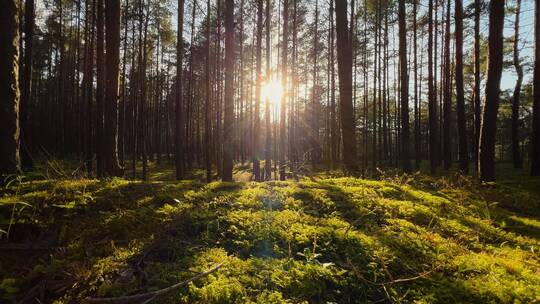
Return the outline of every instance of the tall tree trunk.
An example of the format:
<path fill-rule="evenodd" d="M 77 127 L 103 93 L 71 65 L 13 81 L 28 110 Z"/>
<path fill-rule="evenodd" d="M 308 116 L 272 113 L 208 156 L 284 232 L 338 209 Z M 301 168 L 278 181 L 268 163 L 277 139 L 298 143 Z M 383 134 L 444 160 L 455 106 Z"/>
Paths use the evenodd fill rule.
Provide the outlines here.
<path fill-rule="evenodd" d="M 0 90 L 3 94 L 0 103 L 0 184 L 4 182 L 4 176 L 19 173 L 20 169 L 19 142 L 19 100 L 20 96 L 18 79 L 19 73 L 19 17 L 18 13 L 19 9 L 18 0 L 11 0 L 7 1 L 3 1 L 2 9 L 0 9 Z"/>
<path fill-rule="evenodd" d="M 522 82 L 523 80 L 523 71 L 519 56 L 519 28 L 520 22 L 521 0 L 517 0 L 516 14 L 514 28 L 515 33 L 513 47 L 513 59 L 518 78 L 517 79 L 513 94 L 512 103 L 512 121 L 511 125 L 512 143 L 512 152 L 514 168 L 518 169 L 522 169 L 522 159 L 520 149 L 519 120 L 520 99 Z"/>
<path fill-rule="evenodd" d="M 450 50 L 450 14 L 451 4 L 450 0 L 446 0 L 447 5 L 446 12 L 446 17 L 444 43 L 444 84 L 443 115 L 443 163 L 444 169 L 448 169 L 451 167 L 452 159 L 451 151 L 452 153 L 451 126 L 452 102 L 451 85 Z"/>
<path fill-rule="evenodd" d="M 319 132 L 318 127 L 318 123 L 317 106 L 318 102 L 316 98 L 317 83 L 318 41 L 318 29 L 319 17 L 318 0 L 316 0 L 315 5 L 314 33 L 313 52 L 313 84 L 312 89 L 311 112 L 311 119 L 310 117 L 311 127 L 311 160 L 313 169 L 315 169 L 319 161 L 319 151 L 318 134 Z"/>
<path fill-rule="evenodd" d="M 184 0 L 178 0 L 178 14 L 177 45 L 177 52 L 176 75 L 176 103 L 175 112 L 176 116 L 175 137 L 175 160 L 176 178 L 181 179 L 184 174 L 184 150 L 183 146 L 184 142 L 183 134 L 184 130 L 183 113 L 183 88 L 182 78 L 183 38 L 183 30 L 184 8 Z"/>
<path fill-rule="evenodd" d="M 489 29 L 489 42 L 488 65 L 486 91 L 486 100 L 484 106 L 480 141 L 478 170 L 479 169 L 480 181 L 495 181 L 495 149 L 497 125 L 497 117 L 499 104 L 500 84 L 502 72 L 503 58 L 503 36 L 504 16 L 505 2 L 498 0 L 492 0 L 490 4 Z"/>
<path fill-rule="evenodd" d="M 22 74 L 22 89 L 20 103 L 20 146 L 22 147 L 21 156 L 21 162 L 24 169 L 31 169 L 33 165 L 30 153 L 31 146 L 30 135 L 30 127 L 29 114 L 32 86 L 32 75 L 33 53 L 33 36 L 35 21 L 35 9 L 34 0 L 26 0 L 25 9 L 25 21 L 24 30 L 25 34 L 24 41 L 25 45 L 24 56 L 24 70 Z"/>
<path fill-rule="evenodd" d="M 288 94 L 287 85 L 288 51 L 288 22 L 289 4 L 289 0 L 284 0 L 283 5 L 283 22 L 282 45 L 282 59 L 281 66 L 282 88 L 283 92 L 281 100 L 280 111 L 280 124 L 279 135 L 280 139 L 279 150 L 279 176 L 282 181 L 286 179 L 286 166 L 285 162 L 286 148 L 286 122 L 287 98 Z"/>
<path fill-rule="evenodd" d="M 417 36 L 417 14 L 418 0 L 413 0 L 413 37 L 414 43 L 413 41 L 414 73 L 414 131 L 415 161 L 415 167 L 417 170 L 420 168 L 421 160 L 421 145 L 420 120 L 419 97 L 419 90 L 418 73 L 418 64 L 417 47 L 418 43 Z"/>
<path fill-rule="evenodd" d="M 428 17 L 428 87 L 429 129 L 429 139 L 430 169 L 431 173 L 434 173 L 438 164 L 439 152 L 438 120 L 436 94 L 434 86 L 433 55 L 433 44 L 434 40 L 433 21 L 433 0 L 429 0 Z"/>
<path fill-rule="evenodd" d="M 85 60 L 86 64 L 83 80 L 85 94 L 86 112 L 85 140 L 86 142 L 85 161 L 87 173 L 91 174 L 93 170 L 93 132 L 92 117 L 93 111 L 92 107 L 93 101 L 93 91 L 94 69 L 94 54 L 96 11 L 96 1 L 92 0 L 92 13 L 90 17 L 88 14 L 89 5 L 87 5 L 86 15 L 87 23 L 87 28 L 88 34 L 85 42 L 87 51 Z"/>
<path fill-rule="evenodd" d="M 407 54 L 406 11 L 405 0 L 399 0 L 398 18 L 399 22 L 399 48 L 401 92 L 401 122 L 402 126 L 401 139 L 401 163 L 402 169 L 406 172 L 410 172 L 409 145 L 409 84 Z"/>
<path fill-rule="evenodd" d="M 340 108 L 341 128 L 343 140 L 344 158 L 345 171 L 350 174 L 357 172 L 356 153 L 356 144 L 355 137 L 352 98 L 352 61 L 351 38 L 349 35 L 347 16 L 347 0 L 336 0 L 336 31 L 337 35 L 338 69 L 340 100 Z"/>
<path fill-rule="evenodd" d="M 533 118 L 531 162 L 531 175 L 536 176 L 540 176 L 540 15 L 540 0 L 535 0 L 535 42 L 534 61 L 533 96 Z"/>
<path fill-rule="evenodd" d="M 223 147 L 223 168 L 222 177 L 223 181 L 232 181 L 233 159 L 233 138 L 234 110 L 234 65 L 235 59 L 234 22 L 233 16 L 234 6 L 234 0 L 225 0 L 225 82 L 224 111 L 224 129 L 223 142 L 225 143 Z"/>
<path fill-rule="evenodd" d="M 207 14 L 206 37 L 207 42 L 206 49 L 206 89 L 205 112 L 205 139 L 204 137 L 205 145 L 205 156 L 206 174 L 206 178 L 207 182 L 211 182 L 212 178 L 211 145 L 211 101 L 212 96 L 211 87 L 211 70 L 210 66 L 211 64 L 210 60 L 211 52 L 210 48 L 211 46 L 211 9 L 210 0 L 207 0 Z"/>
<path fill-rule="evenodd" d="M 481 86 L 480 71 L 481 66 L 480 47 L 480 30 L 481 0 L 475 0 L 474 5 L 475 9 L 474 16 L 475 23 L 474 28 L 474 82 L 473 97 L 474 119 L 474 128 L 473 151 L 474 161 L 476 165 L 478 162 L 478 155 L 480 140 L 481 112 L 481 101 L 480 90 Z"/>
<path fill-rule="evenodd" d="M 330 92 L 330 126 L 331 148 L 331 164 L 332 168 L 336 168 L 339 158 L 338 152 L 339 140 L 337 120 L 336 100 L 335 91 L 335 41 L 334 0 L 330 0 L 330 39 L 330 48 Z"/>
<path fill-rule="evenodd" d="M 98 176 L 103 176 L 103 168 L 104 170 L 103 157 L 104 146 L 103 144 L 104 122 L 104 110 L 105 88 L 105 65 L 104 42 L 104 0 L 97 0 L 97 55 L 96 59 L 97 71 L 96 104 L 96 133 L 95 142 L 97 165 L 97 172 Z"/>
<path fill-rule="evenodd" d="M 262 71 L 262 45 L 263 23 L 263 0 L 257 0 L 257 26 L 256 49 L 256 81 L 255 104 L 254 114 L 253 131 L 253 141 L 252 145 L 253 163 L 253 173 L 255 181 L 260 181 L 260 164 L 259 159 L 260 155 L 260 115 L 261 93 Z"/>
<path fill-rule="evenodd" d="M 455 68 L 456 86 L 457 114 L 459 145 L 459 164 L 460 170 L 464 173 L 468 173 L 469 160 L 468 156 L 467 137 L 465 109 L 464 92 L 463 69 L 463 0 L 456 0 L 455 7 L 455 31 L 456 47 L 455 60 L 456 64 Z"/>
<path fill-rule="evenodd" d="M 271 111 L 269 98 L 265 99 L 265 129 L 266 133 L 265 138 L 265 180 L 270 180 L 272 168 L 271 163 L 271 132 L 270 111 Z M 271 31 L 271 0 L 266 0 L 266 65 L 266 81 L 269 82 L 271 78 L 271 63 L 270 59 L 271 39 L 270 35 Z"/>
<path fill-rule="evenodd" d="M 107 68 L 106 87 L 106 102 L 104 108 L 104 140 L 103 171 L 104 175 L 109 176 L 116 176 L 121 174 L 118 158 L 118 91 L 119 73 L 120 33 L 120 0 L 108 0 L 106 3 L 106 64 Z"/>

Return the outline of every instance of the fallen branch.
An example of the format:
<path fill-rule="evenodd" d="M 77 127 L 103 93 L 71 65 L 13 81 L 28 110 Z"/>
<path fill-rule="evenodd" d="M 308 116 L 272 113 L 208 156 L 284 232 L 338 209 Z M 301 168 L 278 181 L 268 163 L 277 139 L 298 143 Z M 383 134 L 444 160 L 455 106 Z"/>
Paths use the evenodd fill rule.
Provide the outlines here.
<path fill-rule="evenodd" d="M 198 279 L 206 276 L 216 271 L 222 267 L 224 263 L 220 263 L 214 267 L 189 279 L 183 281 L 168 287 L 156 291 L 145 293 L 127 296 L 118 297 L 102 298 L 87 298 L 85 302 L 92 303 L 124 303 L 128 302 L 131 303 L 135 301 L 143 300 L 147 303 L 157 297 L 167 293 L 171 291 L 189 283 Z"/>
<path fill-rule="evenodd" d="M 352 269 L 356 277 L 360 280 L 366 283 L 376 286 L 385 286 L 400 283 L 412 281 L 423 278 L 429 275 L 440 268 L 440 266 L 434 267 L 433 269 L 419 273 L 417 276 L 407 278 L 395 279 L 394 280 L 392 276 L 390 281 L 380 283 L 371 281 L 365 278 L 361 273 L 352 263 L 349 258 L 347 258 L 347 262 L 348 266 Z M 386 268 L 387 275 L 391 275 Z"/>

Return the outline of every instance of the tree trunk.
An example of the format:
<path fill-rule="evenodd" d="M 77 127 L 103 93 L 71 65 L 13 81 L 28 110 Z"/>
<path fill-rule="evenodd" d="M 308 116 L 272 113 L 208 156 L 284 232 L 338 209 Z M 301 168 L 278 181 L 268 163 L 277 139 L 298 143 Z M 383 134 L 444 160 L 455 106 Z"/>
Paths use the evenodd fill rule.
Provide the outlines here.
<path fill-rule="evenodd" d="M 256 81 L 255 104 L 254 114 L 253 131 L 252 153 L 253 155 L 253 173 L 255 181 L 260 181 L 260 164 L 259 160 L 260 148 L 260 115 L 261 93 L 262 71 L 262 48 L 263 14 L 263 0 L 257 0 L 257 26 L 256 49 Z"/>
<path fill-rule="evenodd" d="M 108 0 L 106 3 L 106 64 L 107 68 L 106 87 L 106 102 L 104 108 L 104 143 L 103 166 L 103 173 L 107 176 L 116 176 L 122 173 L 119 165 L 118 156 L 118 93 L 120 40 L 120 0 Z"/>
<path fill-rule="evenodd" d="M 474 17 L 475 21 L 474 30 L 474 87 L 473 92 L 474 122 L 474 128 L 473 151 L 474 161 L 476 165 L 478 162 L 478 155 L 480 139 L 481 113 L 481 101 L 480 90 L 481 86 L 480 71 L 481 66 L 480 47 L 480 16 L 481 12 L 480 1 L 482 0 L 475 0 L 474 4 L 475 10 Z"/>
<path fill-rule="evenodd" d="M 212 178 L 211 148 L 211 100 L 212 96 L 211 87 L 211 76 L 210 59 L 211 53 L 210 49 L 211 43 L 211 11 L 210 0 L 207 0 L 207 14 L 206 37 L 207 42 L 206 49 L 206 89 L 205 112 L 205 139 L 204 137 L 205 145 L 205 156 L 206 174 L 206 178 L 207 182 L 211 182 Z"/>
<path fill-rule="evenodd" d="M 287 79 L 288 57 L 288 22 L 289 0 L 284 0 L 283 5 L 283 16 L 282 51 L 281 73 L 282 87 L 283 92 L 281 100 L 280 110 L 279 143 L 279 176 L 282 181 L 286 179 L 286 166 L 285 162 L 286 148 L 286 125 L 287 93 Z"/>
<path fill-rule="evenodd" d="M 25 35 L 24 39 L 25 43 L 24 58 L 24 69 L 22 77 L 22 89 L 20 103 L 20 146 L 22 147 L 21 156 L 21 161 L 23 168 L 27 170 L 32 168 L 33 164 L 30 154 L 31 145 L 30 136 L 30 126 L 29 115 L 30 103 L 32 88 L 32 75 L 33 53 L 33 36 L 35 21 L 35 11 L 34 0 L 26 0 L 25 9 L 25 25 L 24 29 Z"/>
<path fill-rule="evenodd" d="M 405 0 L 399 0 L 398 18 L 399 22 L 399 48 L 401 92 L 401 122 L 402 126 L 401 139 L 401 163 L 402 169 L 406 172 L 410 172 L 409 145 L 409 80 L 408 76 L 407 45 L 406 13 Z"/>
<path fill-rule="evenodd" d="M 457 113 L 459 145 L 459 164 L 460 170 L 464 173 L 468 173 L 469 160 L 468 157 L 467 136 L 466 123 L 464 94 L 463 71 L 463 0 L 456 0 L 455 7 L 455 29 L 456 49 L 455 60 L 456 64 L 455 68 L 456 86 Z"/>
<path fill-rule="evenodd" d="M 480 180 L 488 182 L 495 180 L 495 151 L 497 120 L 498 109 L 499 105 L 500 85 L 503 61 L 503 36 L 505 1 L 493 0 L 490 3 L 489 30 L 489 42 L 488 65 L 486 89 L 486 99 L 484 107 L 481 131 L 479 154 L 479 163 L 478 165 Z"/>
<path fill-rule="evenodd" d="M 451 167 L 452 159 L 451 151 L 452 152 L 451 130 L 452 124 L 451 125 L 452 102 L 451 85 L 450 50 L 450 14 L 451 4 L 450 0 L 446 0 L 447 4 L 446 13 L 446 24 L 444 40 L 444 82 L 443 117 L 443 163 L 444 169 L 448 170 Z"/>
<path fill-rule="evenodd" d="M 223 140 L 224 144 L 223 149 L 223 164 L 222 181 L 232 181 L 233 159 L 233 138 L 234 110 L 234 65 L 235 59 L 234 22 L 233 16 L 234 6 L 234 0 L 225 0 L 225 82 L 224 111 L 224 127 Z"/>
<path fill-rule="evenodd" d="M 268 99 L 265 102 L 265 129 L 266 133 L 265 144 L 265 180 L 270 180 L 271 178 L 271 140 L 270 107 L 270 103 Z M 270 58 L 271 39 L 270 35 L 271 29 L 271 0 L 266 0 L 266 77 L 267 81 L 270 81 L 271 75 L 271 63 Z"/>
<path fill-rule="evenodd" d="M 520 99 L 522 82 L 523 80 L 523 71 L 519 56 L 519 28 L 520 22 L 521 0 L 517 0 L 517 4 L 514 28 L 515 33 L 513 47 L 513 59 L 515 68 L 518 76 L 514 90 L 512 100 L 512 121 L 511 126 L 512 148 L 512 152 L 514 168 L 518 169 L 522 169 L 522 159 L 520 149 L 519 120 Z"/>
<path fill-rule="evenodd" d="M 432 48 L 434 40 L 433 25 L 433 0 L 429 0 L 428 17 L 428 87 L 429 129 L 429 139 L 430 169 L 431 173 L 435 173 L 438 164 L 439 152 L 438 118 L 437 111 L 436 93 L 434 86 L 433 55 L 433 48 Z"/>
<path fill-rule="evenodd" d="M 183 49 L 183 28 L 184 6 L 184 0 L 178 0 L 178 15 L 177 48 L 176 80 L 176 103 L 175 112 L 176 116 L 175 137 L 175 159 L 176 179 L 181 179 L 184 174 L 184 150 L 183 146 L 184 142 L 183 133 L 184 132 L 183 111 L 182 67 Z"/>
<path fill-rule="evenodd" d="M 535 42 L 534 61 L 533 96 L 533 120 L 531 161 L 531 176 L 540 176 L 540 16 L 540 0 L 535 0 Z"/>
<path fill-rule="evenodd" d="M 7 175 L 16 174 L 20 172 L 19 142 L 19 98 L 20 98 L 18 77 L 19 75 L 19 27 L 18 12 L 19 8 L 17 0 L 4 1 L 0 13 L 0 92 L 2 92 L 2 97 L 0 103 L 0 183 L 4 182 L 3 176 Z"/>
<path fill-rule="evenodd" d="M 413 41 L 414 73 L 414 132 L 415 136 L 414 140 L 415 152 L 415 167 L 417 170 L 420 168 L 421 160 L 421 145 L 420 122 L 419 99 L 418 64 L 417 47 L 418 43 L 417 38 L 417 14 L 418 0 L 413 0 L 413 11 L 416 13 L 413 13 Z"/>
<path fill-rule="evenodd" d="M 340 108 L 341 128 L 343 140 L 343 153 L 345 169 L 346 173 L 353 174 L 357 172 L 356 155 L 356 144 L 355 137 L 352 98 L 352 61 L 351 38 L 349 35 L 347 16 L 347 0 L 336 0 L 336 29 L 337 35 L 338 69 L 340 100 Z"/>
<path fill-rule="evenodd" d="M 104 122 L 104 109 L 105 87 L 105 72 L 104 35 L 104 0 L 97 0 L 97 53 L 96 60 L 97 70 L 96 105 L 96 133 L 95 142 L 97 165 L 97 172 L 98 176 L 103 176 L 103 168 L 104 170 L 103 157 L 104 146 L 103 144 Z"/>

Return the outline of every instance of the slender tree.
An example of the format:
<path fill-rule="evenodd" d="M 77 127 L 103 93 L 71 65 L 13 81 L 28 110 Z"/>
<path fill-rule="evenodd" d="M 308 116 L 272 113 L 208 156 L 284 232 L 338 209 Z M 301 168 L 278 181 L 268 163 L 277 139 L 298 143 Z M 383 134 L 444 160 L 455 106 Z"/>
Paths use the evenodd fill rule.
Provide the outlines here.
<path fill-rule="evenodd" d="M 282 181 L 286 179 L 286 166 L 285 162 L 286 148 L 286 117 L 288 91 L 287 88 L 288 50 L 288 26 L 289 0 L 283 0 L 283 22 L 282 45 L 282 50 L 281 57 L 282 55 L 281 68 L 282 90 L 283 90 L 280 108 L 280 121 L 279 136 L 280 140 L 279 151 L 279 176 Z"/>
<path fill-rule="evenodd" d="M 266 133 L 265 138 L 265 180 L 271 180 L 271 143 L 271 139 L 270 104 L 268 97 L 265 101 L 265 129 Z M 271 30 L 271 0 L 266 0 L 266 6 L 265 10 L 266 14 L 266 80 L 270 82 L 271 74 L 271 62 L 270 58 L 271 52 L 271 38 L 270 34 Z"/>
<path fill-rule="evenodd" d="M 418 63 L 418 59 L 417 50 L 418 46 L 417 31 L 417 18 L 418 0 L 413 0 L 413 41 L 413 49 L 414 71 L 414 135 L 415 157 L 415 168 L 418 169 L 420 168 L 421 160 L 421 146 L 420 119 L 419 100 Z"/>
<path fill-rule="evenodd" d="M 35 19 L 35 6 L 34 0 L 26 0 L 25 8 L 24 37 L 24 42 L 25 46 L 24 51 L 24 69 L 21 77 L 22 81 L 21 85 L 22 89 L 20 103 L 20 131 L 21 129 L 20 140 L 22 149 L 21 154 L 21 161 L 23 168 L 27 170 L 32 168 L 33 163 L 30 154 L 30 129 L 29 112 L 32 87 L 32 76 L 33 54 L 33 43 Z"/>
<path fill-rule="evenodd" d="M 232 144 L 233 139 L 234 109 L 234 64 L 235 58 L 234 21 L 233 17 L 234 5 L 234 0 L 225 0 L 225 85 L 224 108 L 224 124 L 223 142 L 225 143 L 223 147 L 223 166 L 222 177 L 223 181 L 232 181 L 233 159 L 233 148 Z"/>
<path fill-rule="evenodd" d="M 206 89 L 205 112 L 205 131 L 204 136 L 206 175 L 206 179 L 209 183 L 212 179 L 211 144 L 211 102 L 212 98 L 211 79 L 211 64 L 210 60 L 211 56 L 211 9 L 210 0 L 207 0 L 207 13 L 206 36 L 206 65 L 205 69 L 206 75 Z"/>
<path fill-rule="evenodd" d="M 20 96 L 18 79 L 19 73 L 19 0 L 7 0 L 2 2 L 2 7 L 0 10 L 0 88 L 1 95 L 0 102 L 0 179 L 0 183 L 4 182 L 3 176 L 19 173 L 20 169 L 19 142 L 19 100 Z"/>
<path fill-rule="evenodd" d="M 514 168 L 518 169 L 522 168 L 522 159 L 520 149 L 519 115 L 521 89 L 523 78 L 523 70 L 519 56 L 519 33 L 521 5 L 521 0 L 517 0 L 516 14 L 515 18 L 514 29 L 513 56 L 514 65 L 518 77 L 514 89 L 512 100 L 512 120 L 511 127 L 512 153 Z"/>
<path fill-rule="evenodd" d="M 177 41 L 176 84 L 176 101 L 175 112 L 176 116 L 175 137 L 175 158 L 176 178 L 179 179 L 183 178 L 185 168 L 184 167 L 184 128 L 183 115 L 184 117 L 183 108 L 183 89 L 182 76 L 183 66 L 182 62 L 183 54 L 183 38 L 184 4 L 184 0 L 178 0 L 178 20 Z"/>
<path fill-rule="evenodd" d="M 444 82 L 443 119 L 443 165 L 445 169 L 449 169 L 452 162 L 452 149 L 451 130 L 452 126 L 451 122 L 452 106 L 451 81 L 450 42 L 450 20 L 451 2 L 450 0 L 446 0 L 447 5 L 446 14 L 446 25 L 444 41 L 444 63 L 443 61 L 444 69 Z"/>
<path fill-rule="evenodd" d="M 474 129 L 473 152 L 475 164 L 479 163 L 478 162 L 478 155 L 480 139 L 481 113 L 481 101 L 480 90 L 481 86 L 480 71 L 481 66 L 480 47 L 480 30 L 481 0 L 474 0 L 474 69 L 474 82 L 473 97 L 474 119 Z"/>
<path fill-rule="evenodd" d="M 496 0 L 491 0 L 489 10 L 489 32 L 488 65 L 486 89 L 486 100 L 484 105 L 481 129 L 478 170 L 481 181 L 495 181 L 495 149 L 497 121 L 497 117 L 499 104 L 500 86 L 503 62 L 503 45 L 504 7 L 504 1 Z"/>
<path fill-rule="evenodd" d="M 341 130 L 343 141 L 343 155 L 345 170 L 348 174 L 356 173 L 357 169 L 356 156 L 356 142 L 355 138 L 353 109 L 352 98 L 352 53 L 350 32 L 348 28 L 347 13 L 347 0 L 335 0 L 336 28 L 338 60 L 338 75 L 339 79 L 340 107 Z"/>
<path fill-rule="evenodd" d="M 97 166 L 97 172 L 98 176 L 103 176 L 103 162 L 104 146 L 103 142 L 104 126 L 104 110 L 105 88 L 105 70 L 104 33 L 104 21 L 105 17 L 104 6 L 104 0 L 97 0 L 97 21 L 96 65 L 97 82 L 96 83 L 96 131 L 95 142 Z"/>
<path fill-rule="evenodd" d="M 260 181 L 260 163 L 259 159 L 260 149 L 260 115 L 261 93 L 262 71 L 262 46 L 263 24 L 263 0 L 257 0 L 257 22 L 256 53 L 256 83 L 255 104 L 254 111 L 253 134 L 253 146 L 252 150 L 253 158 L 253 173 L 255 181 Z"/>
<path fill-rule="evenodd" d="M 438 164 L 439 154 L 439 145 L 438 124 L 437 105 L 434 79 L 433 62 L 433 44 L 434 40 L 433 21 L 433 0 L 429 0 L 428 17 L 428 87 L 429 129 L 429 143 L 430 165 L 430 169 L 431 173 L 434 173 Z"/>
<path fill-rule="evenodd" d="M 534 68 L 533 85 L 534 89 L 533 96 L 533 120 L 531 162 L 531 175 L 536 176 L 540 176 L 540 15 L 540 0 L 535 0 L 535 23 L 534 27 L 535 33 Z"/>
<path fill-rule="evenodd" d="M 406 11 L 405 0 L 399 0 L 398 9 L 399 31 L 399 48 L 400 70 L 400 87 L 401 91 L 400 95 L 401 109 L 401 128 L 402 126 L 401 135 L 401 163 L 402 169 L 406 172 L 410 172 L 409 139 L 409 79 L 408 72 L 407 49 Z"/>
<path fill-rule="evenodd" d="M 104 143 L 103 166 L 103 174 L 107 176 L 121 175 L 121 171 L 118 159 L 118 93 L 119 73 L 120 35 L 120 0 L 109 0 L 105 2 L 106 14 L 106 64 L 107 68 L 106 85 L 106 102 L 104 108 Z"/>
<path fill-rule="evenodd" d="M 459 149 L 459 165 L 460 169 L 463 173 L 467 173 L 469 164 L 467 141 L 466 119 L 465 114 L 464 88 L 463 73 L 463 0 L 456 0 L 455 5 L 455 38 L 456 42 L 455 65 L 456 98 L 457 104 L 457 117 L 458 127 Z"/>

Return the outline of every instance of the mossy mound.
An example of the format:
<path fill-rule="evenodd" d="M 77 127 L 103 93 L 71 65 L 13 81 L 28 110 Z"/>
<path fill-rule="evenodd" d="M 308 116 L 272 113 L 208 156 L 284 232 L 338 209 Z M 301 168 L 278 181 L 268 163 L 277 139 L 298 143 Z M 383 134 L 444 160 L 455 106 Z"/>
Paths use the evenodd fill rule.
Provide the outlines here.
<path fill-rule="evenodd" d="M 528 303 L 540 301 L 540 243 L 540 194 L 514 185 L 500 184 L 480 189 L 464 178 L 454 181 L 417 176 L 382 180 L 317 177 L 296 182 L 233 183 L 185 181 L 179 182 L 156 181 L 147 183 L 118 179 L 103 181 L 83 179 L 29 181 L 11 184 L 0 199 L 0 247 L 0 300 L 8 303 L 36 297 L 52 303 L 77 303 L 88 297 L 119 296 L 160 289 L 191 277 L 221 262 L 225 265 L 216 272 L 159 298 L 156 303 L 354 303 L 379 302 L 428 303 Z"/>

